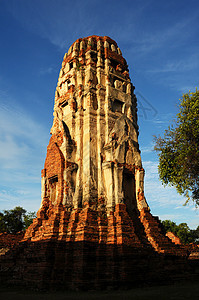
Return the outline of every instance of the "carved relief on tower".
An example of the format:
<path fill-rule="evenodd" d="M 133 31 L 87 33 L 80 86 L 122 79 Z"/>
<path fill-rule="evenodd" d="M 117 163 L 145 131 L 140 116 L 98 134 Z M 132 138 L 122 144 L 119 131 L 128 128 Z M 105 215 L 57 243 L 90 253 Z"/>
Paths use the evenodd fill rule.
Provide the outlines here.
<path fill-rule="evenodd" d="M 114 86 L 115 88 L 120 90 L 123 91 L 123 85 L 122 81 L 116 79 L 114 82 Z"/>
<path fill-rule="evenodd" d="M 50 132 L 53 136 L 53 134 L 57 134 L 57 132 L 61 131 L 62 127 L 62 125 L 61 121 L 63 117 L 63 112 L 61 108 L 56 104 L 55 103 L 54 110 L 53 117 L 54 115 L 53 124 Z"/>
<path fill-rule="evenodd" d="M 102 165 L 105 181 L 104 180 L 106 194 L 107 198 L 107 202 L 110 210 L 115 204 L 120 203 L 126 203 L 128 211 L 131 211 L 137 207 L 136 196 L 136 188 L 135 169 L 142 168 L 140 153 L 137 140 L 137 134 L 135 129 L 131 121 L 123 114 L 116 122 L 112 130 L 109 135 L 108 143 L 104 146 L 103 150 L 103 154 L 104 160 Z"/>
<path fill-rule="evenodd" d="M 132 122 L 124 115 L 122 115 L 115 123 L 115 124 L 112 130 L 109 135 L 108 143 L 104 146 L 104 149 L 111 149 L 111 159 L 109 154 L 109 161 L 110 159 L 113 161 L 115 160 L 120 163 L 125 163 L 135 165 L 139 167 L 141 166 L 141 160 L 139 151 L 138 147 L 137 134 Z M 105 153 L 106 155 L 106 150 Z"/>
<path fill-rule="evenodd" d="M 90 88 L 94 87 L 95 89 L 97 84 L 98 84 L 98 80 L 96 75 L 96 71 L 91 67 L 89 65 L 85 71 L 85 84 Z"/>
<path fill-rule="evenodd" d="M 62 121 L 63 131 L 63 143 L 60 148 L 63 153 L 64 153 L 65 159 L 65 163 L 63 177 L 64 183 L 63 204 L 67 207 L 72 207 L 73 205 L 73 197 L 75 192 L 76 184 L 76 176 L 78 168 L 78 166 L 76 162 L 75 164 L 76 147 L 75 142 L 72 140 L 69 128 L 68 127 L 64 121 Z"/>
<path fill-rule="evenodd" d="M 126 92 L 127 94 L 131 94 L 132 90 L 132 84 L 130 83 L 128 83 L 126 88 Z"/>

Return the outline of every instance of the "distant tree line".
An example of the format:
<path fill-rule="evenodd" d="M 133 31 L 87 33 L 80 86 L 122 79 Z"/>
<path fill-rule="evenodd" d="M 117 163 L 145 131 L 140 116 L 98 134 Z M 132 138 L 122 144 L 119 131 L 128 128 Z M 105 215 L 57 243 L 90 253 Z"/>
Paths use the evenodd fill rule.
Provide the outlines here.
<path fill-rule="evenodd" d="M 14 234 L 20 231 L 22 231 L 29 227 L 31 223 L 32 223 L 34 218 L 36 218 L 36 213 L 34 212 L 28 212 L 23 208 L 19 206 L 13 209 L 9 210 L 5 210 L 2 212 L 0 212 L 0 233 L 1 233 L 5 232 Z"/>
<path fill-rule="evenodd" d="M 199 226 L 194 230 L 190 229 L 187 223 L 181 223 L 178 225 L 174 222 L 170 220 L 163 220 L 165 221 L 161 221 L 162 227 L 163 225 L 163 230 L 165 234 L 170 231 L 171 232 L 175 234 L 179 239 L 180 237 L 181 242 L 185 244 L 191 243 L 195 243 L 199 244 Z"/>

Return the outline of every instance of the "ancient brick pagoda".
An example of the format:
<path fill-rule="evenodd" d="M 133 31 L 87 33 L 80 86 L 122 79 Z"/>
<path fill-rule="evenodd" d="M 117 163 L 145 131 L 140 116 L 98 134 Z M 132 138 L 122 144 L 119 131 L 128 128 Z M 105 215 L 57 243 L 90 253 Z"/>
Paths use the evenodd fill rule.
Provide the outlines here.
<path fill-rule="evenodd" d="M 130 81 L 128 67 L 116 42 L 108 37 L 92 36 L 77 40 L 69 49 L 64 57 L 55 94 L 54 119 L 44 168 L 42 172 L 42 204 L 32 225 L 27 229 L 24 239 L 10 257 L 4 258 L 11 271 L 13 281 L 41 287 L 54 286 L 60 286 L 68 288 L 101 288 L 109 286 L 131 286 L 131 284 L 143 282 L 149 277 L 151 281 L 168 277 L 168 270 L 160 276 L 166 265 L 170 265 L 170 271 L 173 267 L 173 258 L 180 274 L 183 268 L 181 262 L 187 259 L 187 251 L 183 246 L 173 244 L 169 238 L 163 235 L 158 218 L 152 216 L 144 195 L 144 171 L 142 165 L 138 141 L 137 108 L 137 102 L 134 92 L 134 87 Z M 18 271 L 13 267 L 22 263 Z"/>
<path fill-rule="evenodd" d="M 138 141 L 137 108 L 137 101 L 134 92 L 134 87 L 130 81 L 128 66 L 116 42 L 108 37 L 91 36 L 87 38 L 79 39 L 71 46 L 64 57 L 55 94 L 54 119 L 51 131 L 52 136 L 47 149 L 47 155 L 44 168 L 42 172 L 42 205 L 37 217 L 33 224 L 26 232 L 25 238 L 34 241 L 53 238 L 68 241 L 88 241 L 111 244 L 123 244 L 141 246 L 145 238 L 158 252 L 173 251 L 168 245 L 168 239 L 157 234 L 159 230 L 155 220 L 151 215 L 144 196 L 144 171 L 142 165 Z"/>
<path fill-rule="evenodd" d="M 113 40 L 107 37 L 92 36 L 87 38 L 77 40 L 65 55 L 59 77 L 55 96 L 54 119 L 51 131 L 52 136 L 47 151 L 47 155 L 44 168 L 42 172 L 42 206 L 34 223 L 26 233 L 26 237 L 34 241 L 53 237 L 70 241 L 90 241 L 121 244 L 126 243 L 142 243 L 135 232 L 132 222 L 134 218 L 138 219 L 139 212 L 150 211 L 144 197 L 143 185 L 144 173 L 142 166 L 138 142 L 137 105 L 136 97 L 133 92 L 134 88 L 130 81 L 127 63 L 122 56 L 121 51 Z M 123 217 L 128 224 L 128 229 L 122 225 Z"/>

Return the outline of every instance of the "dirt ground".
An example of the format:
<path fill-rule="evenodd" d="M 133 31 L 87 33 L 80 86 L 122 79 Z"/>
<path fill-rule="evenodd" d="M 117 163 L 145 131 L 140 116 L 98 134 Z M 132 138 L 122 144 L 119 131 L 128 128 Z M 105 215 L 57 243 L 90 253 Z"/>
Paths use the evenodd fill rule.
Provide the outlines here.
<path fill-rule="evenodd" d="M 109 300 L 113 299 L 116 300 L 130 299 L 137 300 L 145 300 L 143 299 L 152 300 L 165 300 L 179 300 L 183 299 L 188 300 L 199 300 L 199 282 L 183 282 L 174 285 L 153 287 L 135 288 L 131 290 L 127 290 L 123 291 L 120 290 L 116 291 L 100 291 L 78 292 L 62 292 L 39 292 L 20 289 L 14 288 L 10 289 L 4 287 L 0 287 L 0 298 L 7 300 L 92 300 L 96 299 Z"/>

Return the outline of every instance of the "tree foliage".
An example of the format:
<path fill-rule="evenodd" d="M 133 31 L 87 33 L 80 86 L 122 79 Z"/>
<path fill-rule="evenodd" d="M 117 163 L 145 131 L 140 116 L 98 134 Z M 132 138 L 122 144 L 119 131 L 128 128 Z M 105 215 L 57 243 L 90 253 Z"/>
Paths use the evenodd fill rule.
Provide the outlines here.
<path fill-rule="evenodd" d="M 159 164 L 158 168 L 160 180 L 166 185 L 171 185 L 175 187 L 178 193 L 186 197 L 186 204 L 191 198 L 197 207 L 199 204 L 199 92 L 197 88 L 195 93 L 190 92 L 186 94 L 180 99 L 179 112 L 173 125 L 166 129 L 163 138 L 159 137 L 155 137 L 155 145 L 154 149 L 158 152 L 159 160 Z"/>
<path fill-rule="evenodd" d="M 9 210 L 4 210 L 2 214 L 0 211 L 0 232 L 15 233 L 24 230 L 31 224 L 33 220 L 36 216 L 35 212 L 29 212 L 27 213 L 25 209 L 19 206 L 13 209 Z"/>
<path fill-rule="evenodd" d="M 161 221 L 164 231 L 165 234 L 170 231 L 171 232 L 175 234 L 179 239 L 180 237 L 181 242 L 185 244 L 190 243 L 199 243 L 199 226 L 194 230 L 190 229 L 186 223 L 181 223 L 178 225 L 174 222 L 170 220 L 163 220 L 165 221 Z"/>
<path fill-rule="evenodd" d="M 24 223 L 24 229 L 27 229 L 32 223 L 34 218 L 36 218 L 36 213 L 34 212 L 29 212 L 24 215 L 24 220 L 23 225 Z"/>

